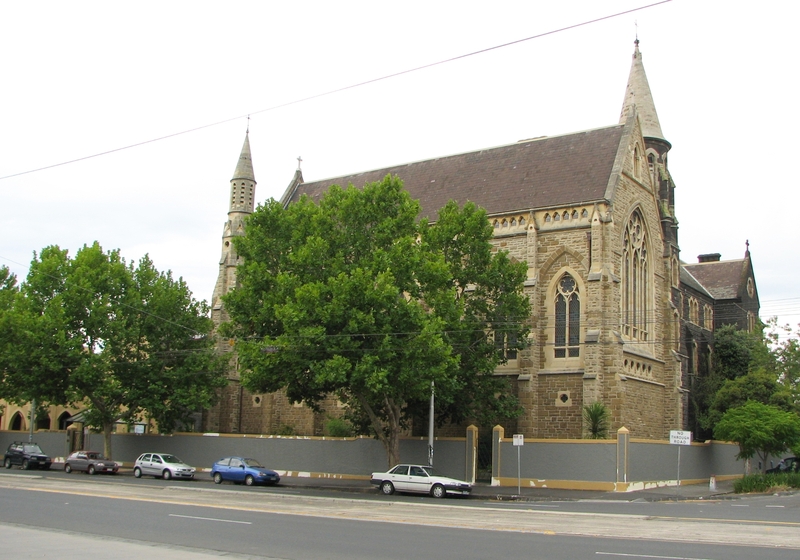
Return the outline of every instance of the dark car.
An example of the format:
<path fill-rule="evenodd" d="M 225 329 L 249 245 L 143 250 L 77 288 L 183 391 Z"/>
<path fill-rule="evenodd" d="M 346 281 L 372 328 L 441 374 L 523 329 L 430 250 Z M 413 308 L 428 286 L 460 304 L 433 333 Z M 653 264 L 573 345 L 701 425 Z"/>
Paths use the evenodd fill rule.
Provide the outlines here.
<path fill-rule="evenodd" d="M 800 472 L 800 460 L 796 457 L 790 457 L 783 459 L 773 468 L 767 470 L 766 473 L 779 473 L 796 472 Z"/>
<path fill-rule="evenodd" d="M 14 465 L 18 465 L 25 470 L 33 468 L 38 468 L 46 470 L 50 468 L 52 462 L 49 456 L 44 453 L 38 444 L 29 442 L 19 442 L 18 441 L 10 444 L 4 456 L 4 465 L 6 469 L 10 469 Z"/>
<path fill-rule="evenodd" d="M 69 456 L 65 461 L 64 468 L 65 472 L 69 473 L 73 471 L 78 471 L 85 472 L 91 475 L 98 473 L 104 473 L 117 474 L 120 464 L 103 456 L 105 455 L 95 451 L 76 451 Z"/>
<path fill-rule="evenodd" d="M 226 480 L 236 483 L 243 483 L 248 486 L 256 484 L 277 484 L 280 480 L 278 473 L 263 466 L 256 459 L 241 457 L 225 457 L 212 465 L 211 476 L 216 484 L 220 484 Z"/>

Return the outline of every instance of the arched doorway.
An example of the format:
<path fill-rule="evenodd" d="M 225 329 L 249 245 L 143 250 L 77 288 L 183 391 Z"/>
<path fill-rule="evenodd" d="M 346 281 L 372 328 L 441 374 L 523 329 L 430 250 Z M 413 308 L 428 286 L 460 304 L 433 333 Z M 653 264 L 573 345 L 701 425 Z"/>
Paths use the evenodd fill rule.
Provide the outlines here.
<path fill-rule="evenodd" d="M 72 416 L 70 413 L 65 411 L 58 418 L 58 430 L 66 430 L 68 426 L 73 423 L 68 419 Z"/>
<path fill-rule="evenodd" d="M 25 429 L 24 422 L 24 418 L 20 412 L 16 412 L 13 416 L 9 425 L 9 429 L 13 431 L 21 431 Z"/>

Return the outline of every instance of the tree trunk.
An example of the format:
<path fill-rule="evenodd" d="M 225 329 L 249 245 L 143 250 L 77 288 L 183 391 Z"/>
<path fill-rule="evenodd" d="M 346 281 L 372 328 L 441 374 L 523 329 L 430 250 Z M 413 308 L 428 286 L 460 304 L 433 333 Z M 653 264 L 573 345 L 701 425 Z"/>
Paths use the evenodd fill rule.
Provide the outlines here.
<path fill-rule="evenodd" d="M 383 442 L 386 450 L 388 463 L 388 468 L 391 468 L 399 463 L 400 463 L 400 430 L 399 425 L 393 425 L 389 427 L 389 435 Z"/>
<path fill-rule="evenodd" d="M 388 398 L 383 399 L 389 417 L 385 419 L 379 418 L 367 401 L 361 394 L 354 394 L 362 408 L 367 414 L 369 418 L 376 436 L 384 446 L 387 456 L 388 470 L 400 462 L 400 419 L 401 407 L 394 404 L 394 401 Z"/>
<path fill-rule="evenodd" d="M 112 442 L 111 438 L 113 423 L 108 422 L 104 422 L 103 425 L 104 449 L 104 455 L 111 460 L 112 456 Z"/>

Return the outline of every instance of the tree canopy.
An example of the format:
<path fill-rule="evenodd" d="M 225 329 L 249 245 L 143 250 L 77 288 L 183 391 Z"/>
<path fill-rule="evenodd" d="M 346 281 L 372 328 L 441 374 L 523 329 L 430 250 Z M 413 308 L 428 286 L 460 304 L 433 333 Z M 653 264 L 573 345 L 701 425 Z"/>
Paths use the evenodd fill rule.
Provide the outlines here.
<path fill-rule="evenodd" d="M 362 189 L 333 187 L 316 203 L 306 197 L 285 208 L 273 200 L 260 207 L 249 217 L 245 236 L 234 239 L 243 261 L 236 272 L 239 286 L 224 298 L 232 321 L 222 331 L 236 340 L 243 386 L 254 392 L 285 390 L 289 399 L 316 408 L 329 394 L 340 398 L 356 425 L 367 425 L 384 444 L 390 464 L 399 461 L 399 436 L 411 419 L 424 413 L 435 382 L 437 420 L 491 419 L 495 421 L 519 415 L 519 406 L 504 380 L 492 373 L 525 340 L 530 306 L 522 291 L 527 266 L 512 262 L 507 253 L 492 249 L 492 230 L 484 211 L 469 203 L 461 208 L 452 202 L 442 209 L 435 224 L 419 219 L 420 204 L 410 198 L 398 178 L 389 176 Z"/>
<path fill-rule="evenodd" d="M 767 321 L 767 329 L 766 340 L 773 358 L 772 367 L 778 380 L 792 392 L 793 400 L 796 405 L 800 405 L 800 324 L 796 331 L 788 325 L 779 326 L 775 317 Z"/>
<path fill-rule="evenodd" d="M 775 357 L 768 344 L 762 331 L 750 332 L 738 329 L 735 325 L 727 325 L 715 330 L 714 337 L 711 370 L 705 375 L 700 376 L 694 380 L 690 400 L 692 422 L 690 427 L 698 439 L 706 439 L 711 437 L 716 423 L 728 408 L 739 406 L 748 400 L 755 400 L 768 404 L 778 404 L 785 401 L 785 395 L 777 395 L 774 402 L 763 392 L 782 392 L 784 388 L 776 383 L 778 377 L 775 373 Z"/>
<path fill-rule="evenodd" d="M 727 410 L 741 406 L 749 401 L 753 401 L 772 406 L 788 412 L 796 412 L 797 408 L 794 403 L 790 389 L 779 382 L 774 374 L 763 370 L 758 370 L 730 380 L 726 380 L 713 397 L 709 413 L 709 417 L 714 424 L 719 421 Z"/>
<path fill-rule="evenodd" d="M 727 410 L 713 430 L 716 439 L 737 442 L 740 450 L 738 458 L 749 459 L 757 455 L 762 460 L 762 468 L 766 468 L 769 457 L 778 455 L 800 443 L 800 418 L 796 413 L 783 411 L 776 407 L 748 400 L 744 405 Z"/>
<path fill-rule="evenodd" d="M 84 415 L 87 426 L 104 431 L 106 455 L 111 455 L 111 429 L 117 421 L 154 420 L 162 432 L 172 431 L 197 410 L 211 405 L 217 389 L 225 384 L 221 358 L 215 355 L 206 303 L 194 300 L 184 280 L 174 280 L 170 272 L 160 273 L 146 255 L 137 265 L 126 264 L 117 251 L 104 252 L 97 242 L 79 250 L 73 259 L 57 246 L 47 247 L 33 259 L 28 276 L 15 297 L 5 334 L 10 344 L 3 347 L 0 395 L 10 401 L 21 403 L 36 399 L 40 404 L 87 405 Z"/>

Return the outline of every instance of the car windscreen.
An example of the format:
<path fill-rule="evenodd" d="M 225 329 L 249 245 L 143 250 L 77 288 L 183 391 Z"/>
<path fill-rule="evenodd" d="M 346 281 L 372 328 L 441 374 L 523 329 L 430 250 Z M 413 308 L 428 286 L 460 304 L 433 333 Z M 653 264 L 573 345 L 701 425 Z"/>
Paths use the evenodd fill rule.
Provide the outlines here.
<path fill-rule="evenodd" d="M 165 463 L 182 463 L 182 461 L 177 457 L 173 455 L 161 455 L 161 457 Z"/>
<path fill-rule="evenodd" d="M 34 444 L 32 444 L 34 445 L 28 444 L 23 446 L 23 452 L 28 453 L 34 453 L 43 454 L 43 452 L 39 446 Z"/>
<path fill-rule="evenodd" d="M 250 458 L 245 458 L 244 461 L 247 466 L 257 468 L 265 468 L 265 466 L 261 464 L 258 460 Z"/>

